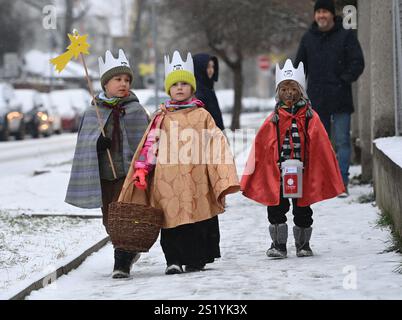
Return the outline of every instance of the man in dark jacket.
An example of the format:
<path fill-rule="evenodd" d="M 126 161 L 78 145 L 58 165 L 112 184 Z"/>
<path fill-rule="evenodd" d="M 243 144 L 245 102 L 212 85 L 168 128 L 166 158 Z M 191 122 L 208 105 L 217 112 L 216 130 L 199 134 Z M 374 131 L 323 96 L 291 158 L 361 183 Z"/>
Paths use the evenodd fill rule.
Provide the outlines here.
<path fill-rule="evenodd" d="M 218 61 L 216 57 L 204 53 L 200 53 L 193 56 L 194 70 L 196 81 L 197 88 L 196 93 L 197 98 L 204 102 L 206 110 L 210 113 L 214 120 L 216 124 L 221 130 L 225 130 L 223 122 L 222 115 L 218 102 L 214 89 L 214 82 L 218 81 L 219 69 Z"/>
<path fill-rule="evenodd" d="M 317 0 L 314 9 L 314 21 L 311 27 L 303 36 L 296 57 L 295 66 L 303 61 L 308 83 L 307 92 L 313 107 L 319 115 L 330 137 L 332 121 L 337 156 L 344 184 L 347 190 L 351 152 L 350 130 L 351 116 L 354 110 L 352 95 L 351 83 L 357 80 L 364 68 L 364 60 L 362 50 L 354 31 L 343 29 L 342 18 L 335 15 L 335 6 L 333 0 Z M 342 196 L 348 196 L 346 191 Z"/>

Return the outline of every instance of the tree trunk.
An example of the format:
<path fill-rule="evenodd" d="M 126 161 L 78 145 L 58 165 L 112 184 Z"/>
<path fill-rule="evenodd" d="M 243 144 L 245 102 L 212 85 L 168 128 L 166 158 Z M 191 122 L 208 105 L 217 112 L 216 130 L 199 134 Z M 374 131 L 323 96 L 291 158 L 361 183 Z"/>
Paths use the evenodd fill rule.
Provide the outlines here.
<path fill-rule="evenodd" d="M 73 19 L 73 0 L 65 0 L 66 11 L 65 12 L 65 23 L 64 32 L 65 30 L 63 37 L 64 35 L 64 49 L 68 47 L 70 43 L 69 39 L 67 35 L 69 32 L 71 35 L 72 31 Z"/>
<path fill-rule="evenodd" d="M 134 74 L 136 78 L 134 82 L 134 88 L 144 88 L 143 78 L 140 74 L 138 65 L 143 61 L 143 44 L 141 40 L 142 38 L 142 30 L 141 25 L 142 15 L 145 9 L 145 0 L 137 0 L 136 4 L 136 18 L 135 27 L 133 31 L 132 39 L 132 49 L 131 47 L 132 57 L 133 57 L 131 66 L 133 69 Z"/>
<path fill-rule="evenodd" d="M 243 82 L 242 66 L 242 62 L 240 59 L 234 66 L 232 69 L 234 78 L 234 105 L 232 113 L 232 117 L 231 130 L 233 131 L 240 128 L 240 117 L 242 109 Z"/>

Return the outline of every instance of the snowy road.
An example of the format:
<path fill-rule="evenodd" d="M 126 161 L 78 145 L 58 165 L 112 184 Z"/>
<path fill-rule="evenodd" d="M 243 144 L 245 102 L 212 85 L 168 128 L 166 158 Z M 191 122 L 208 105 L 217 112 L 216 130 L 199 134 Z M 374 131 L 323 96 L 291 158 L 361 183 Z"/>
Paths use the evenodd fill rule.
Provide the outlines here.
<path fill-rule="evenodd" d="M 47 138 L 27 140 L 25 141 L 13 141 L 0 143 L 0 169 L 2 173 L 2 177 L 20 174 L 32 174 L 35 169 L 36 168 L 48 166 L 53 163 L 61 162 L 72 159 L 76 141 L 76 134 L 65 134 L 58 136 L 54 136 Z"/>
<path fill-rule="evenodd" d="M 48 213 L 53 214 L 101 214 L 96 210 L 83 210 L 64 203 L 65 194 L 67 187 L 76 140 L 76 134 L 65 134 L 58 136 L 53 136 L 49 138 L 37 139 L 0 143 L 0 185 L 1 189 L 0 198 L 0 210 L 11 212 L 18 214 L 29 214 L 33 213 L 37 214 Z M 43 174 L 36 175 L 35 172 L 42 172 Z"/>

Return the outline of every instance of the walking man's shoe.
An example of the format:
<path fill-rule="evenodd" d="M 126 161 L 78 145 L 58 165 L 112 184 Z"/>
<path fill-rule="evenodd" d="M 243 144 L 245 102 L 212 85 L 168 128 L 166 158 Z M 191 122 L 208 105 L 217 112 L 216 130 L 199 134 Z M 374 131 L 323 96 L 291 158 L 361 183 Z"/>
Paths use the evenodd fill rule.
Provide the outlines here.
<path fill-rule="evenodd" d="M 349 186 L 345 185 L 345 191 L 339 195 L 338 194 L 338 198 L 345 198 L 349 196 L 348 187 Z"/>

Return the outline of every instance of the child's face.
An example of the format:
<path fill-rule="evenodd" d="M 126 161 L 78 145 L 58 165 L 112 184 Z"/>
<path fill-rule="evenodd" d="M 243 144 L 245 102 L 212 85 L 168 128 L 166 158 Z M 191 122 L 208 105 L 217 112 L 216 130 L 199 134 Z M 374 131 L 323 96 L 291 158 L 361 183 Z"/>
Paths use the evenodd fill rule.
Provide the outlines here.
<path fill-rule="evenodd" d="M 115 76 L 111 79 L 105 84 L 106 96 L 110 98 L 115 97 L 123 98 L 124 97 L 128 96 L 130 87 L 130 77 L 126 74 L 121 74 L 116 76 Z"/>
<path fill-rule="evenodd" d="M 279 99 L 285 103 L 287 107 L 291 107 L 299 101 L 301 97 L 301 92 L 297 82 L 296 82 L 292 80 L 285 80 L 279 84 L 278 92 L 279 96 Z"/>
<path fill-rule="evenodd" d="M 211 79 L 213 77 L 214 73 L 214 62 L 213 60 L 209 60 L 207 67 L 207 74 L 209 79 Z"/>
<path fill-rule="evenodd" d="M 170 89 L 170 95 L 173 100 L 180 102 L 188 100 L 193 94 L 191 85 L 187 83 L 183 82 L 178 82 L 174 84 L 173 84 Z"/>

